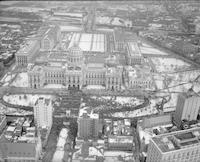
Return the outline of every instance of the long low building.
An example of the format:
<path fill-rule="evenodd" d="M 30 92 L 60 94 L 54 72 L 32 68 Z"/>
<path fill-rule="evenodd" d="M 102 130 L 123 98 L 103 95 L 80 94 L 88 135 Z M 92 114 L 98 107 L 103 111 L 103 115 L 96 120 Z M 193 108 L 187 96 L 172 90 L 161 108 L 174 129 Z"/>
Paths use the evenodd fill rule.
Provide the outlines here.
<path fill-rule="evenodd" d="M 139 47 L 137 42 L 133 41 L 132 42 L 128 42 L 126 47 L 127 59 L 128 64 L 131 65 L 142 64 L 144 60 Z"/>
<path fill-rule="evenodd" d="M 108 138 L 107 145 L 109 150 L 124 150 L 129 151 L 133 149 L 133 136 L 109 136 Z"/>

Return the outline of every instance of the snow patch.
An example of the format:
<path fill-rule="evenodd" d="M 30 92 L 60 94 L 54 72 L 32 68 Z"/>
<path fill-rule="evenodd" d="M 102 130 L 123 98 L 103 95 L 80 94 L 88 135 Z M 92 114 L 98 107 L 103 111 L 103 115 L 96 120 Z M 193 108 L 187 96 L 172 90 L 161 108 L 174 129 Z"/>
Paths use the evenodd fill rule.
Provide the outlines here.
<path fill-rule="evenodd" d="M 49 99 L 51 99 L 54 97 L 50 95 L 31 95 L 27 94 L 29 95 L 10 95 L 6 96 L 8 95 L 3 96 L 3 99 L 7 102 L 11 104 L 25 106 L 33 106 L 37 100 L 38 99 L 41 97 Z"/>
<path fill-rule="evenodd" d="M 25 71 L 24 73 L 20 73 L 18 74 L 16 79 L 15 79 L 11 85 L 17 87 L 28 87 L 28 75 Z"/>

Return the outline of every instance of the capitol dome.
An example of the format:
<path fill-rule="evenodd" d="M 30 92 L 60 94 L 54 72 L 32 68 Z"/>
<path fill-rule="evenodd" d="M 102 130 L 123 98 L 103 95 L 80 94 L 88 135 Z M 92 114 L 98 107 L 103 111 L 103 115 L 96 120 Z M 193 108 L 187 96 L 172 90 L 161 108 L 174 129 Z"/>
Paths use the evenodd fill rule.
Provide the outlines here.
<path fill-rule="evenodd" d="M 75 44 L 67 50 L 69 51 L 68 55 L 68 59 L 69 63 L 76 64 L 77 64 L 77 65 L 82 63 L 83 61 L 83 52 L 81 48 L 76 44 Z"/>
<path fill-rule="evenodd" d="M 77 45 L 79 44 L 75 44 L 67 50 L 69 50 L 69 55 L 73 57 L 74 55 L 74 57 L 78 56 L 82 56 L 83 52 L 82 49 Z"/>

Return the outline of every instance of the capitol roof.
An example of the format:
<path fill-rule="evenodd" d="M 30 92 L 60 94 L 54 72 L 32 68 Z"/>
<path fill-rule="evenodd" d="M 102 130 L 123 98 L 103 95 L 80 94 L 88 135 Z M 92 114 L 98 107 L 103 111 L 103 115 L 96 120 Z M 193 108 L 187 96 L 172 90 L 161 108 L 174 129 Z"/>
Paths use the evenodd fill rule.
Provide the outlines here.
<path fill-rule="evenodd" d="M 83 51 L 82 50 L 78 45 L 79 44 L 74 43 L 74 45 L 68 49 L 70 57 L 71 56 L 79 56 L 83 55 Z"/>

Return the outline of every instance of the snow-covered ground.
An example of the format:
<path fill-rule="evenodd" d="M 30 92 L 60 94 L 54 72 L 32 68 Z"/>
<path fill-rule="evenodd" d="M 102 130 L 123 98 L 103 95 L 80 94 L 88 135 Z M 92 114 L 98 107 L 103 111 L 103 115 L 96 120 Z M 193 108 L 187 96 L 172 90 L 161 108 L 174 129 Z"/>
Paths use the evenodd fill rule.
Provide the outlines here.
<path fill-rule="evenodd" d="M 143 43 L 142 46 L 140 46 L 141 53 L 143 54 L 147 54 L 152 55 L 150 54 L 157 55 L 167 55 L 169 54 L 165 52 L 157 49 L 147 44 Z"/>
<path fill-rule="evenodd" d="M 145 116 L 158 113 L 157 109 L 153 106 L 147 106 L 149 107 L 142 108 L 134 111 L 126 112 L 121 112 L 113 113 L 113 115 L 111 116 L 118 117 L 134 117 Z"/>
<path fill-rule="evenodd" d="M 162 73 L 163 72 L 174 72 L 180 70 L 188 69 L 190 66 L 189 64 L 179 59 L 173 58 L 161 58 L 155 57 L 157 58 L 151 58 L 152 61 L 156 67 L 157 71 Z"/>
<path fill-rule="evenodd" d="M 19 73 L 16 78 L 12 83 L 11 86 L 20 87 L 28 87 L 28 74 L 25 72 L 21 73 Z"/>
<path fill-rule="evenodd" d="M 157 93 L 156 94 L 157 97 L 168 96 L 172 95 L 170 101 L 165 104 L 164 105 L 164 112 L 174 111 L 176 107 L 177 102 L 178 94 L 182 92 L 186 92 L 192 87 L 195 92 L 200 94 L 200 82 L 194 82 L 195 79 L 200 75 L 200 71 L 198 70 L 192 70 L 194 71 L 180 72 L 172 74 L 165 74 L 154 77 L 155 80 L 158 86 L 161 86 L 157 88 L 160 89 L 162 89 L 162 87 L 160 83 L 159 79 L 162 80 L 162 78 L 166 77 L 167 82 L 167 87 L 170 87 L 162 90 Z M 156 100 L 155 98 L 155 102 L 160 102 Z"/>
<path fill-rule="evenodd" d="M 200 92 L 200 82 L 194 82 L 195 79 L 199 76 L 200 76 L 200 71 L 189 71 L 185 73 L 168 74 L 167 76 L 170 78 L 171 78 L 171 82 L 169 83 L 168 87 L 170 87 L 169 89 L 172 93 L 172 91 L 179 92 L 185 92 L 190 88 L 193 86 L 193 90 L 198 93 Z"/>
<path fill-rule="evenodd" d="M 117 96 L 116 98 L 112 96 L 103 96 L 99 97 L 95 96 L 93 96 L 90 98 L 102 101 L 107 101 L 105 100 L 109 101 L 107 100 L 112 100 L 112 102 L 117 103 L 122 105 L 126 104 L 135 106 L 136 105 L 141 104 L 143 101 L 137 98 L 133 97 L 129 97 Z"/>
<path fill-rule="evenodd" d="M 153 77 L 155 81 L 157 88 L 158 89 L 163 89 L 164 87 L 164 83 L 165 75 L 155 74 L 154 73 Z"/>
<path fill-rule="evenodd" d="M 67 87 L 61 84 L 48 84 L 43 87 L 45 88 L 65 88 Z"/>
<path fill-rule="evenodd" d="M 0 105 L 0 114 L 5 115 L 33 115 L 33 112 L 31 111 L 21 110 L 23 109 L 10 108 L 1 104 Z"/>
<path fill-rule="evenodd" d="M 105 89 L 105 87 L 100 85 L 89 85 L 85 88 L 88 89 Z"/>
<path fill-rule="evenodd" d="M 64 154 L 64 148 L 66 141 L 66 140 L 68 136 L 68 130 L 65 128 L 63 128 L 60 133 L 59 136 L 59 138 L 56 146 L 57 146 L 56 152 L 54 154 L 52 162 L 62 162 L 62 161 Z"/>
<path fill-rule="evenodd" d="M 5 95 L 3 97 L 4 101 L 5 101 L 11 104 L 26 106 L 33 106 L 37 100 L 38 99 L 41 97 L 43 97 L 49 99 L 53 99 L 53 96 L 49 95 L 28 95 L 30 94 L 24 95 L 25 94 L 21 95 L 23 94 L 19 95 L 7 95 L 9 96 Z"/>
<path fill-rule="evenodd" d="M 3 78 L 2 78 L 0 82 L 5 84 L 2 85 L 4 86 L 8 86 L 10 81 L 13 79 L 11 78 L 14 78 L 16 74 L 5 74 Z"/>

